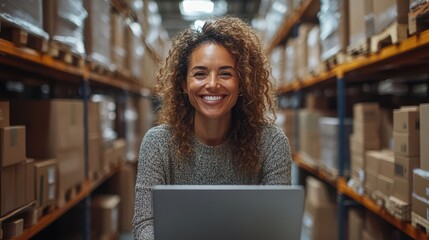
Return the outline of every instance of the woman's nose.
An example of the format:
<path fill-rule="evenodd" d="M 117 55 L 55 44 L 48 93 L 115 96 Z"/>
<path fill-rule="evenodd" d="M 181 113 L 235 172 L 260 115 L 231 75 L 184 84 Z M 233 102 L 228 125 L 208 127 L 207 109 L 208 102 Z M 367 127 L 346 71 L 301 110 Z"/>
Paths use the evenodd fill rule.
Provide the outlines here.
<path fill-rule="evenodd" d="M 213 73 L 209 74 L 209 75 L 207 79 L 207 82 L 206 87 L 209 88 L 216 88 L 218 86 L 218 82 L 217 75 Z"/>

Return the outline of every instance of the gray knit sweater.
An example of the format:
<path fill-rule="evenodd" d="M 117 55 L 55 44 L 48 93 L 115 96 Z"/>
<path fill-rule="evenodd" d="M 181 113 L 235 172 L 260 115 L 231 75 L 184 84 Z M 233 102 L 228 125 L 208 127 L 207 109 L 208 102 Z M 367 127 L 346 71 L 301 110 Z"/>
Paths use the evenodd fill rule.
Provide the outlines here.
<path fill-rule="evenodd" d="M 150 240 L 154 239 L 153 230 L 152 199 L 152 194 L 151 190 L 154 185 L 176 184 L 187 185 L 194 185 L 243 184 L 247 185 L 266 184 L 290 184 L 291 180 L 291 155 L 288 140 L 282 131 L 278 128 L 274 126 L 265 126 L 263 130 L 260 145 L 262 157 L 261 158 L 262 167 L 260 176 L 256 177 L 243 177 L 235 172 L 232 162 L 231 152 L 227 143 L 217 146 L 209 146 L 199 142 L 194 136 L 194 157 L 179 165 L 178 160 L 173 150 L 169 148 L 168 143 L 171 138 L 171 132 L 167 125 L 160 125 L 149 130 L 146 134 L 141 144 L 136 184 L 135 188 L 136 192 L 135 207 L 133 223 L 134 227 L 133 231 L 134 239 L 139 239 Z"/>

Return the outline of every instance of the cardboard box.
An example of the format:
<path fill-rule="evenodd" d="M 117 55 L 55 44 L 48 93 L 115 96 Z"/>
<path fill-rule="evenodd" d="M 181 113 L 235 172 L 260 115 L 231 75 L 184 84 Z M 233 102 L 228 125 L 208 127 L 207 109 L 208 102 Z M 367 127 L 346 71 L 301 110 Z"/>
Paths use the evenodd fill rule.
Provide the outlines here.
<path fill-rule="evenodd" d="M 414 195 L 412 198 L 412 212 L 413 212 L 420 216 L 429 221 L 429 200 L 428 200 L 425 198 L 419 196 Z"/>
<path fill-rule="evenodd" d="M 100 106 L 100 102 L 96 102 L 90 101 L 88 103 L 88 134 L 89 138 L 93 138 L 98 137 L 101 135 L 101 119 Z"/>
<path fill-rule="evenodd" d="M 380 33 L 392 24 L 396 22 L 398 23 L 407 24 L 408 22 L 409 0 L 376 0 L 378 1 L 373 1 L 374 21 L 375 30 L 375 34 Z"/>
<path fill-rule="evenodd" d="M 397 154 L 395 154 L 394 171 L 394 176 L 400 178 L 404 180 L 411 180 L 412 176 L 413 170 L 420 167 L 420 160 L 418 157 L 414 158 L 405 157 L 401 155 Z"/>
<path fill-rule="evenodd" d="M 4 233 L 3 237 L 6 239 L 15 238 L 19 236 L 23 233 L 24 226 L 24 222 L 22 218 L 21 219 L 9 220 L 5 222 L 4 223 Z"/>
<path fill-rule="evenodd" d="M 34 163 L 35 171 L 36 194 L 37 206 L 38 208 L 42 208 L 56 202 L 57 195 L 56 193 L 58 164 L 56 159 L 49 159 L 47 160 L 38 160 Z"/>
<path fill-rule="evenodd" d="M 84 144 L 83 107 L 83 102 L 80 100 L 66 99 L 57 99 L 53 100 L 23 100 L 11 101 L 11 123 L 26 125 L 27 129 L 27 155 L 32 158 L 46 159 L 49 158 L 57 158 L 56 154 L 60 151 L 79 147 L 83 149 Z M 34 116 L 38 116 L 36 119 Z M 83 163 L 83 155 L 82 160 Z"/>
<path fill-rule="evenodd" d="M 113 144 L 114 159 L 113 162 L 115 165 L 125 163 L 126 159 L 126 144 L 125 139 L 116 139 Z"/>
<path fill-rule="evenodd" d="M 16 185 L 16 208 L 22 207 L 23 206 L 29 202 L 26 202 L 26 174 L 26 165 L 25 161 L 15 165 L 16 177 L 16 181 L 15 179 Z"/>
<path fill-rule="evenodd" d="M 369 150 L 371 151 L 366 151 L 365 166 L 365 171 L 372 171 L 376 173 L 378 173 L 379 169 L 379 162 L 378 164 L 380 157 L 380 151 Z"/>
<path fill-rule="evenodd" d="M 13 126 L 9 127 L 0 128 L 0 151 L 1 149 L 0 155 L 1 167 L 9 166 L 20 163 L 25 161 L 26 157 L 26 130 L 25 126 Z"/>
<path fill-rule="evenodd" d="M 34 159 L 26 159 L 26 165 L 25 182 L 26 180 L 25 187 L 25 198 L 26 204 L 35 200 L 35 165 L 34 167 L 35 162 Z"/>
<path fill-rule="evenodd" d="M 411 134 L 409 135 L 419 134 L 420 128 L 419 110 L 413 110 L 395 109 L 394 112 L 393 130 L 398 133 L 404 133 Z"/>
<path fill-rule="evenodd" d="M 7 127 L 10 125 L 9 118 L 9 102 L 5 101 L 0 101 L 0 128 Z"/>
<path fill-rule="evenodd" d="M 381 142 L 379 138 L 365 139 L 360 138 L 354 134 L 352 134 L 350 138 L 350 148 L 352 153 L 356 153 L 364 155 L 366 151 L 371 150 L 380 150 L 381 148 Z"/>
<path fill-rule="evenodd" d="M 412 180 L 409 181 L 402 178 L 394 177 L 393 180 L 394 180 L 393 185 L 393 192 L 392 196 L 393 196 L 406 203 L 409 204 L 411 203 L 412 184 Z"/>
<path fill-rule="evenodd" d="M 374 20 L 372 16 L 373 12 L 373 4 L 371 0 L 354 1 L 352 0 L 349 3 L 349 36 L 350 44 L 357 44 L 362 43 L 372 36 L 374 33 Z"/>
<path fill-rule="evenodd" d="M 350 240 L 361 240 L 362 238 L 363 223 L 364 221 L 363 211 L 357 208 L 348 208 L 347 212 L 348 216 L 347 226 L 348 232 L 347 230 L 348 235 L 347 239 Z"/>
<path fill-rule="evenodd" d="M 378 170 L 379 175 L 392 179 L 394 175 L 394 155 L 392 151 L 391 151 L 386 150 L 382 151 L 379 157 L 379 172 Z"/>
<path fill-rule="evenodd" d="M 377 172 L 371 171 L 372 170 L 367 170 L 365 173 L 365 178 L 364 185 L 366 193 L 370 196 L 371 196 L 371 193 L 378 189 L 377 186 L 378 179 L 377 176 Z"/>
<path fill-rule="evenodd" d="M 118 232 L 118 205 L 120 201 L 120 197 L 116 195 L 99 195 L 93 197 L 91 204 L 91 216 L 93 220 L 91 221 L 93 230 L 97 235 L 109 234 L 110 233 Z"/>
<path fill-rule="evenodd" d="M 416 169 L 414 170 L 413 179 L 413 192 L 417 195 L 426 199 L 429 201 L 429 172 L 425 171 L 421 169 Z"/>
<path fill-rule="evenodd" d="M 393 186 L 394 182 L 393 179 L 380 175 L 378 175 L 377 178 L 377 185 L 376 189 L 386 196 L 387 197 L 392 195 L 393 190 Z"/>
<path fill-rule="evenodd" d="M 81 183 L 85 180 L 84 164 L 83 159 L 83 149 L 79 148 L 71 149 L 66 151 L 62 151 L 57 154 L 58 160 L 57 158 L 58 164 L 58 178 L 57 182 L 58 190 L 59 194 L 65 194 L 69 190 L 77 185 Z"/>
<path fill-rule="evenodd" d="M 429 171 L 429 118 L 429 104 L 421 104 L 419 110 L 420 108 L 420 132 L 421 130 L 420 139 L 420 167 L 424 170 Z"/>
<path fill-rule="evenodd" d="M 11 211 L 15 210 L 16 206 L 16 170 L 15 166 L 7 166 L 9 167 L 5 167 L 1 168 L 0 173 L 1 180 L 0 185 L 1 183 L 0 193 L 1 191 L 0 202 L 1 208 L 0 215 L 2 216 L 10 212 Z"/>
<path fill-rule="evenodd" d="M 369 239 L 383 240 L 387 240 L 389 239 L 385 236 L 390 232 L 389 229 L 388 223 L 381 219 L 376 215 L 368 210 L 367 210 L 365 214 L 364 225 L 364 231 L 366 231 L 370 237 Z"/>
<path fill-rule="evenodd" d="M 375 138 L 380 138 L 380 122 L 365 121 L 361 121 L 354 119 L 353 122 L 353 134 L 360 138 L 364 139 Z"/>
<path fill-rule="evenodd" d="M 119 196 L 121 200 L 119 204 L 119 232 L 130 232 L 132 229 L 132 220 L 134 213 L 134 209 L 129 206 L 134 206 L 135 196 L 135 192 L 136 170 L 136 165 L 126 164 L 107 182 L 107 189 L 109 194 L 115 194 Z"/>
<path fill-rule="evenodd" d="M 364 122 L 380 122 L 380 108 L 378 103 L 374 102 L 369 102 L 365 103 L 360 103 L 354 104 L 353 109 L 353 119 L 355 119 L 355 121 Z"/>
<path fill-rule="evenodd" d="M 126 56 L 127 52 L 125 50 L 125 25 L 126 27 L 125 19 L 120 15 L 116 13 L 110 13 L 111 34 L 112 32 L 111 39 L 111 53 L 112 63 L 115 64 L 117 69 L 122 72 L 125 70 Z"/>
<path fill-rule="evenodd" d="M 394 145 L 394 149 L 395 153 L 410 157 L 418 157 L 420 154 L 420 139 L 419 134 L 413 134 L 413 135 L 402 133 L 395 132 L 393 133 Z"/>

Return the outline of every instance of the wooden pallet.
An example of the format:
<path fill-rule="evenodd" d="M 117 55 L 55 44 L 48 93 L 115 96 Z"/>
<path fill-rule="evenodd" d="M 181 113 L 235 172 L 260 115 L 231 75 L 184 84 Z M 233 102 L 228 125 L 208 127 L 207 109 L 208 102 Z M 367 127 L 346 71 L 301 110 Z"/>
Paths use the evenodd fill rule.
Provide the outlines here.
<path fill-rule="evenodd" d="M 376 53 L 374 52 L 379 52 L 381 49 L 385 47 L 393 44 L 397 44 L 408 37 L 408 25 L 406 24 L 402 24 L 395 22 L 383 31 L 371 37 L 371 52 Z"/>
<path fill-rule="evenodd" d="M 93 60 L 87 60 L 87 62 L 91 71 L 98 74 L 102 75 L 106 75 L 112 77 L 114 76 L 114 71 L 111 71 L 108 66 L 105 65 Z"/>
<path fill-rule="evenodd" d="M 411 204 L 406 203 L 392 196 L 390 196 L 387 201 L 386 204 L 386 208 L 389 213 L 396 218 L 401 221 L 410 221 L 411 219 Z"/>
<path fill-rule="evenodd" d="M 422 232 L 426 232 L 427 236 L 429 236 L 429 221 L 425 219 L 425 218 L 414 212 L 412 212 L 411 215 L 411 223 L 415 228 L 424 231 Z"/>
<path fill-rule="evenodd" d="M 346 53 L 340 52 L 338 52 L 333 56 L 329 58 L 324 61 L 324 69 L 329 70 L 330 70 L 341 64 L 345 63 L 349 59 Z"/>
<path fill-rule="evenodd" d="M 25 47 L 29 48 L 45 53 L 48 49 L 48 40 L 43 37 L 28 31 L 24 29 L 18 25 L 7 21 L 3 19 L 0 19 L 0 37 L 11 42 L 18 47 Z"/>
<path fill-rule="evenodd" d="M 76 52 L 77 51 L 74 51 L 72 47 L 59 41 L 51 40 L 49 44 L 49 49 L 48 54 L 53 57 L 58 59 L 68 64 L 78 67 L 83 67 L 85 63 L 84 55 Z"/>
<path fill-rule="evenodd" d="M 409 12 L 408 17 L 409 35 L 419 33 L 427 29 L 429 29 L 429 2 L 427 2 L 420 5 L 413 9 Z"/>
<path fill-rule="evenodd" d="M 371 197 L 370 198 L 374 200 L 374 201 L 378 206 L 386 208 L 387 203 L 388 199 L 388 197 L 379 191 L 377 190 L 375 190 L 375 191 L 371 193 Z"/>
<path fill-rule="evenodd" d="M 320 65 L 313 69 L 307 69 L 307 78 L 315 77 L 319 76 L 322 72 L 326 71 L 326 69 L 325 64 L 318 64 Z"/>
<path fill-rule="evenodd" d="M 33 216 L 37 216 L 36 201 L 33 201 L 1 217 L 0 218 L 0 239 L 7 238 L 12 238 L 17 237 L 21 234 L 24 227 L 29 227 L 37 223 L 37 217 Z M 7 224 L 18 219 L 22 219 L 23 223 L 20 230 L 15 228 L 16 227 Z"/>
<path fill-rule="evenodd" d="M 63 192 L 59 192 L 59 196 L 57 202 L 57 207 L 60 208 L 64 207 L 66 203 L 76 197 L 76 196 L 83 188 L 83 183 L 79 183 L 66 190 Z"/>
<path fill-rule="evenodd" d="M 40 218 L 49 214 L 54 211 L 57 207 L 56 206 L 56 201 L 53 201 L 49 203 L 44 205 L 45 206 L 40 206 L 37 210 L 37 218 L 40 219 Z"/>
<path fill-rule="evenodd" d="M 347 55 L 350 59 L 348 60 L 352 60 L 357 57 L 361 56 L 365 56 L 369 54 L 370 52 L 371 41 L 368 37 L 368 39 L 364 39 L 360 41 L 358 41 L 354 43 L 349 45 L 346 50 L 347 54 Z"/>

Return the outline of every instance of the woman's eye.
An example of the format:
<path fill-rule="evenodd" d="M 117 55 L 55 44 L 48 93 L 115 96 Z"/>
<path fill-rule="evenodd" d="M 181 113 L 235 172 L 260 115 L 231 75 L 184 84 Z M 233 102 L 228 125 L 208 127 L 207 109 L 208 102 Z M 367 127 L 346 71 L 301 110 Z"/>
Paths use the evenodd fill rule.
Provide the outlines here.
<path fill-rule="evenodd" d="M 202 78 L 206 77 L 206 73 L 202 72 L 197 72 L 193 74 L 193 77 L 198 78 Z"/>
<path fill-rule="evenodd" d="M 219 75 L 224 78 L 232 77 L 234 75 L 232 73 L 228 72 L 221 72 Z"/>

